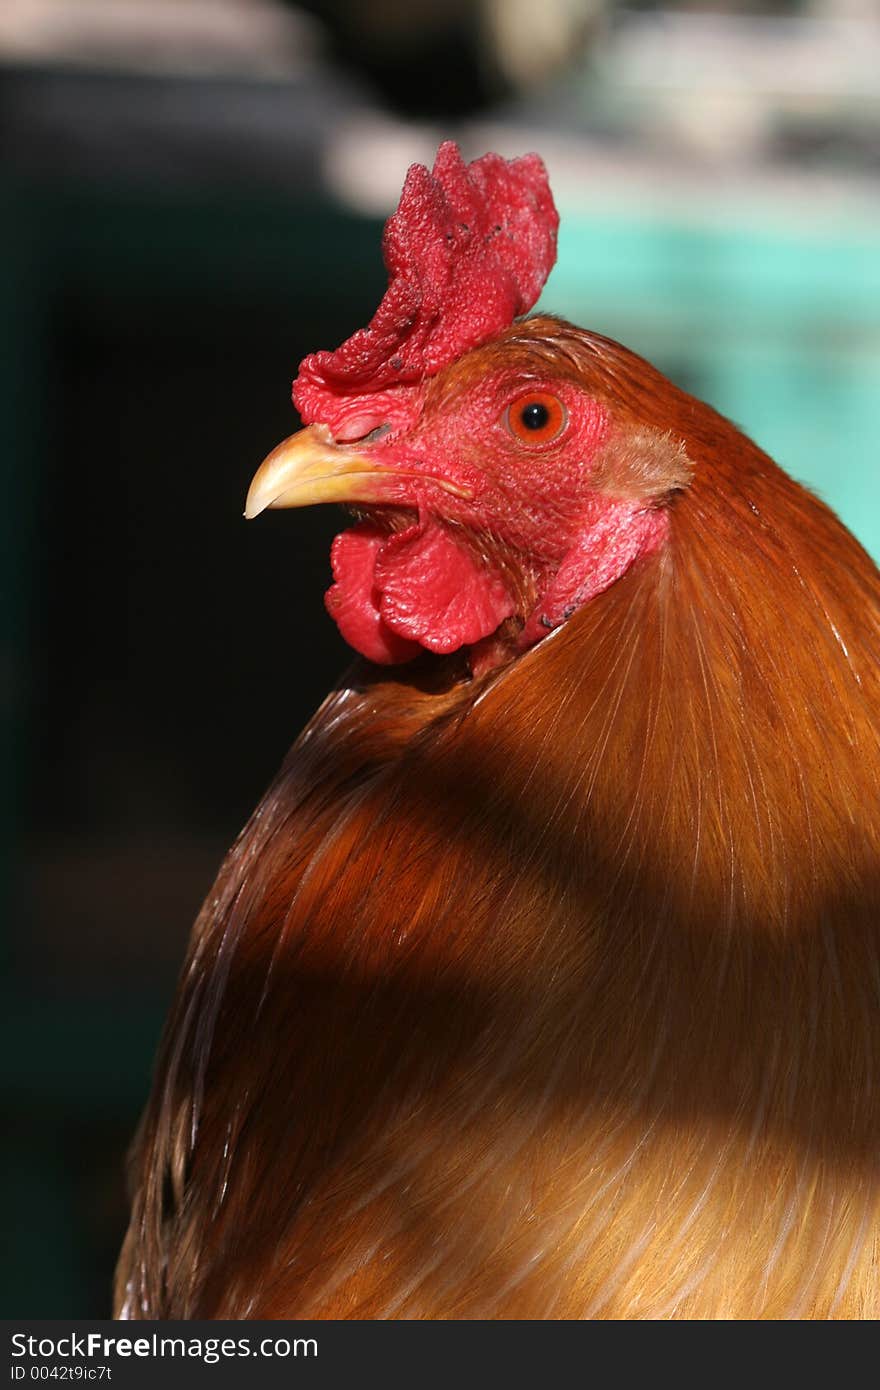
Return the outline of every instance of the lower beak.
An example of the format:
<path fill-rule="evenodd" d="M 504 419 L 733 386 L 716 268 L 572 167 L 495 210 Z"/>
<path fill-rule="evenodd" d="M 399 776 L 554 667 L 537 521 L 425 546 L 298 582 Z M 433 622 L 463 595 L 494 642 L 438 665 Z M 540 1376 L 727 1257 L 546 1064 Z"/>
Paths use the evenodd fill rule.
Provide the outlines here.
<path fill-rule="evenodd" d="M 380 502 L 387 499 L 387 481 L 390 476 L 400 476 L 387 469 L 383 469 L 352 447 L 335 443 L 327 425 L 316 424 L 303 429 L 286 439 L 269 454 L 257 470 L 249 488 L 244 515 L 251 520 L 267 508 L 291 508 L 329 502 Z"/>

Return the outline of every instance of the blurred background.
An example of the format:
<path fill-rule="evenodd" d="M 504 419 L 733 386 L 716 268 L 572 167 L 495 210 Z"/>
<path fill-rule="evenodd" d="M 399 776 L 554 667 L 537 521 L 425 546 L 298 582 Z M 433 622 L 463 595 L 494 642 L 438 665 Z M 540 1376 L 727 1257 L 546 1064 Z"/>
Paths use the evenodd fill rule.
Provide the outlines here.
<path fill-rule="evenodd" d="M 874 555 L 880 556 L 877 402 L 880 398 L 880 7 L 875 0 L 664 0 L 325 0 L 5 0 L 0 12 L 0 405 L 3 803 L 2 1069 L 3 1315 L 106 1316 L 112 1271 L 125 1223 L 124 1155 L 148 1088 L 152 1056 L 193 917 L 220 860 L 299 729 L 348 660 L 322 604 L 336 516 L 321 510 L 241 518 L 245 488 L 261 456 L 296 425 L 288 389 L 301 356 L 334 345 L 368 320 L 385 287 L 378 238 L 412 160 L 430 163 L 441 137 L 457 138 L 466 155 L 542 153 L 562 216 L 559 262 L 541 304 L 624 341 L 737 421 L 795 475 L 825 495 Z"/>

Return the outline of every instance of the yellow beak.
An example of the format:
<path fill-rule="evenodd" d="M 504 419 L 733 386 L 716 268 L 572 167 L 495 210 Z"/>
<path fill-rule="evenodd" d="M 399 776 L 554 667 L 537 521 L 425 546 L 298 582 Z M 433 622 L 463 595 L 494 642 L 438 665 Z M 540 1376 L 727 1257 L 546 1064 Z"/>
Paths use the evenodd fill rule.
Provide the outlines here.
<path fill-rule="evenodd" d="M 244 515 L 251 520 L 267 508 L 290 508 L 328 502 L 381 502 L 380 480 L 388 477 L 390 470 L 383 470 L 351 447 L 335 443 L 327 426 L 319 424 L 301 430 L 286 439 L 269 454 L 257 470 L 249 488 Z"/>
<path fill-rule="evenodd" d="M 358 452 L 357 446 L 335 443 L 328 426 L 316 424 L 303 429 L 286 439 L 269 454 L 257 470 L 248 492 L 244 515 L 248 519 L 252 519 L 268 508 L 291 508 L 329 502 L 358 503 L 380 503 L 389 501 L 388 481 L 404 478 L 429 479 L 445 491 L 459 497 L 472 496 L 468 488 L 439 477 L 398 468 L 384 468 L 365 454 Z"/>

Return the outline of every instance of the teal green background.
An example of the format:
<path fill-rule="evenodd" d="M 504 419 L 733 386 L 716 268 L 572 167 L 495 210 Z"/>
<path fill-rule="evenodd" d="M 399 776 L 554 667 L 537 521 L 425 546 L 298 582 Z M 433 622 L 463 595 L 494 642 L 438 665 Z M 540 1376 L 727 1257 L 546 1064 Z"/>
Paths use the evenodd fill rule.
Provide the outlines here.
<path fill-rule="evenodd" d="M 847 229 L 823 219 L 820 207 L 811 226 L 800 209 L 788 220 L 774 212 L 744 209 L 740 223 L 689 225 L 686 216 L 676 220 L 567 213 L 563 206 L 558 261 L 540 306 L 615 338 L 656 363 L 684 387 L 734 420 L 793 476 L 823 496 L 875 557 L 880 557 L 880 434 L 876 408 L 880 395 L 880 227 L 866 222 Z"/>

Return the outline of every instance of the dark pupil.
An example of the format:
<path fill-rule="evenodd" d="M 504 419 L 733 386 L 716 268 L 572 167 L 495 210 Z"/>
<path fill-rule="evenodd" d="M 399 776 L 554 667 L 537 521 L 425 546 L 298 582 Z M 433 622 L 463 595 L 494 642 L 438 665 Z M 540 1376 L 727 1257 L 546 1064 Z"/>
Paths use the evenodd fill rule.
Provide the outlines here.
<path fill-rule="evenodd" d="M 547 406 L 539 402 L 533 402 L 523 407 L 521 414 L 521 420 L 524 427 L 529 430 L 537 431 L 543 429 L 548 423 L 550 416 Z"/>

